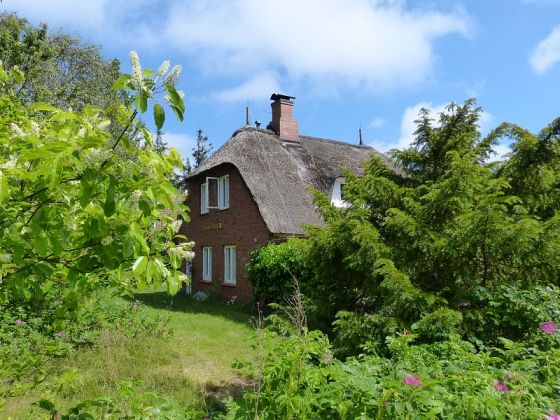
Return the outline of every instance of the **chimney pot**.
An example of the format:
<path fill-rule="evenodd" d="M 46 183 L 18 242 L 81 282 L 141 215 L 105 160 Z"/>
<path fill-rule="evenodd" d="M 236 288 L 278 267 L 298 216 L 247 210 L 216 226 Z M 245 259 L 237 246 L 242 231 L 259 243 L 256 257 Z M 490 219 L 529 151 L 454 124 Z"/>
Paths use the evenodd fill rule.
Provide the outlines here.
<path fill-rule="evenodd" d="M 275 93 L 269 98 L 274 102 L 271 104 L 272 112 L 272 120 L 267 128 L 272 129 L 277 134 L 278 134 L 281 140 L 295 142 L 300 142 L 298 123 L 294 118 L 293 113 L 294 97 Z"/>

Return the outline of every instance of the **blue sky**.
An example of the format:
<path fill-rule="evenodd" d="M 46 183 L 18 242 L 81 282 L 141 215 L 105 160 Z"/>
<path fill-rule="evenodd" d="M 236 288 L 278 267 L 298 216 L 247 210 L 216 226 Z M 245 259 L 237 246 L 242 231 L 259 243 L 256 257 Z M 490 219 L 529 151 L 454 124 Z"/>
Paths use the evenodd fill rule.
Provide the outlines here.
<path fill-rule="evenodd" d="M 156 69 L 165 58 L 183 67 L 179 88 L 184 91 L 187 108 L 184 123 L 178 124 L 170 116 L 166 122 L 167 141 L 183 153 L 189 153 L 199 126 L 207 134 L 216 149 L 245 123 L 245 106 L 249 102 L 252 118 L 267 124 L 270 120 L 270 93 L 279 92 L 296 96 L 295 114 L 303 134 L 354 142 L 358 140 L 358 128 L 362 126 L 365 142 L 383 151 L 409 144 L 417 111 L 423 106 L 439 112 L 446 103 L 476 97 L 484 110 L 482 126 L 486 131 L 506 120 L 537 132 L 560 114 L 560 0 L 475 0 L 459 2 L 447 0 L 137 0 L 133 2 L 124 0 L 3 0 L 0 8 L 13 11 L 33 22 L 47 21 L 51 29 L 80 34 L 84 40 L 101 45 L 105 56 L 120 58 L 123 72 L 130 72 L 129 50 L 138 51 L 143 66 Z"/>

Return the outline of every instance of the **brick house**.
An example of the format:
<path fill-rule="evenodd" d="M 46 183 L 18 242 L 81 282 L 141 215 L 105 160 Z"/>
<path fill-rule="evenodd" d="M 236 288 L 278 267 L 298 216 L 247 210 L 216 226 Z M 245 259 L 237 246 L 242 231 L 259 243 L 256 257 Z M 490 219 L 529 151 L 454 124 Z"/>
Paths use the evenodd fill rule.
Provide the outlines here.
<path fill-rule="evenodd" d="M 189 177 L 189 192 L 186 203 L 190 208 L 190 222 L 182 225 L 181 232 L 194 242 L 195 257 L 191 267 L 192 284 L 189 292 L 213 290 L 224 298 L 236 296 L 239 301 L 251 300 L 251 287 L 245 275 L 245 266 L 249 262 L 251 252 L 273 241 L 282 241 L 288 237 L 304 237 L 302 225 L 324 223 L 315 208 L 309 187 L 319 190 L 330 196 L 334 205 L 344 205 L 342 198 L 342 166 L 360 174 L 362 163 L 373 154 L 377 154 L 387 161 L 386 157 L 369 147 L 313 137 L 300 135 L 297 123 L 293 115 L 294 97 L 275 94 L 271 96 L 272 120 L 266 129 L 248 126 L 237 130 L 227 142 Z"/>

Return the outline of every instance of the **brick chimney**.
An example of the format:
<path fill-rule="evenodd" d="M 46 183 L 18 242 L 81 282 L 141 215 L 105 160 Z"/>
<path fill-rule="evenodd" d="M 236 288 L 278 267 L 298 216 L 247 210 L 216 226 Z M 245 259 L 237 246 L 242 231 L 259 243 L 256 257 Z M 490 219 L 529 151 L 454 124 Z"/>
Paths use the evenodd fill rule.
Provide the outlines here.
<path fill-rule="evenodd" d="M 271 103 L 272 113 L 272 120 L 267 127 L 277 133 L 282 141 L 300 142 L 298 124 L 293 115 L 293 106 L 295 97 L 288 96 L 280 94 L 273 94 L 270 99 L 275 102 Z"/>

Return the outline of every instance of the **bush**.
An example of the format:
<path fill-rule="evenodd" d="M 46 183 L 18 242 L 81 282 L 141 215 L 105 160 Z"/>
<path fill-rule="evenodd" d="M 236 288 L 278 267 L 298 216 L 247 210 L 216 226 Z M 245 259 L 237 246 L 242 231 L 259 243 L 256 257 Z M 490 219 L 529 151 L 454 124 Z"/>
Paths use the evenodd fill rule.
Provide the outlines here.
<path fill-rule="evenodd" d="M 250 262 L 247 267 L 247 274 L 253 288 L 253 294 L 257 299 L 269 302 L 283 303 L 293 292 L 294 278 L 303 285 L 308 277 L 308 269 L 305 264 L 306 258 L 307 244 L 305 240 L 297 239 L 291 239 L 286 242 L 279 244 L 269 244 L 252 253 Z"/>
<path fill-rule="evenodd" d="M 558 346 L 545 351 L 503 339 L 503 349 L 494 348 L 484 352 L 477 352 L 471 343 L 457 339 L 443 341 L 431 344 L 412 345 L 413 335 L 394 336 L 386 339 L 391 358 L 371 354 L 349 359 L 344 363 L 332 357 L 328 340 L 324 334 L 314 331 L 306 335 L 294 335 L 285 339 L 268 332 L 270 351 L 263 360 L 256 363 L 262 363 L 262 386 L 255 392 L 246 393 L 240 402 L 229 401 L 229 418 L 340 418 L 344 419 L 365 418 L 389 419 L 402 418 L 467 418 L 471 419 L 542 418 L 552 410 L 559 411 L 560 403 L 557 391 L 560 384 L 560 350 Z"/>

